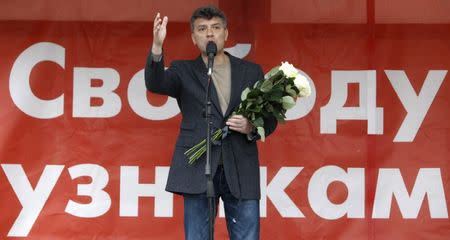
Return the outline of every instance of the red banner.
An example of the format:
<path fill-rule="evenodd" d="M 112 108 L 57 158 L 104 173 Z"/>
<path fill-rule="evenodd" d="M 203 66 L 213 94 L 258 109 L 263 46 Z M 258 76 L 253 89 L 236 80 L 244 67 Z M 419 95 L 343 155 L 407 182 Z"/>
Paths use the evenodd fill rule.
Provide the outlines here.
<path fill-rule="evenodd" d="M 314 1 L 216 1 L 228 15 L 230 36 L 226 46 L 233 55 L 259 63 L 265 71 L 285 60 L 292 63 L 308 76 L 314 91 L 309 98 L 299 100 L 296 106 L 288 112 L 288 121 L 263 143 L 259 143 L 261 166 L 261 239 L 448 239 L 450 235 L 448 212 L 450 187 L 449 158 L 450 131 L 449 41 L 449 4 L 441 1 L 411 4 L 407 1 L 368 1 L 328 1 L 318 4 Z M 166 61 L 195 58 L 199 52 L 191 43 L 188 19 L 193 9 L 204 1 L 185 1 L 157 2 L 130 1 L 128 6 L 113 2 L 90 1 L 90 5 L 72 1 L 63 6 L 57 1 L 40 1 L 29 8 L 21 8 L 22 1 L 6 1 L 0 11 L 0 76 L 1 120 L 0 135 L 0 238 L 24 237 L 34 239 L 183 239 L 183 209 L 181 197 L 163 191 L 180 120 L 179 110 L 174 99 L 148 93 L 144 87 L 143 70 L 152 37 L 152 19 L 157 10 L 169 16 L 168 35 L 165 45 Z M 225 220 L 220 216 L 216 230 L 217 239 L 227 239 Z M 71 9 L 89 9 L 89 13 Z M 141 9 L 134 14 L 127 9 Z M 185 8 L 172 8 L 182 3 Z M 418 8 L 430 10 L 419 13 Z"/>

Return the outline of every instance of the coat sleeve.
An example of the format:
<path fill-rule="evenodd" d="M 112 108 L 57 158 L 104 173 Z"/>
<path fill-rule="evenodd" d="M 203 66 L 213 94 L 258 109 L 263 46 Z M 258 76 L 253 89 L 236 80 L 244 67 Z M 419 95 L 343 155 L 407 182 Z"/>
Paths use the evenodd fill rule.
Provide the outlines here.
<path fill-rule="evenodd" d="M 146 87 L 148 91 L 159 94 L 167 95 L 175 98 L 179 95 L 181 82 L 178 71 L 177 63 L 173 63 L 166 71 L 164 68 L 164 57 L 163 55 L 160 61 L 154 61 L 152 53 L 150 53 L 147 58 L 147 61 L 145 66 L 145 70 L 144 74 Z"/>

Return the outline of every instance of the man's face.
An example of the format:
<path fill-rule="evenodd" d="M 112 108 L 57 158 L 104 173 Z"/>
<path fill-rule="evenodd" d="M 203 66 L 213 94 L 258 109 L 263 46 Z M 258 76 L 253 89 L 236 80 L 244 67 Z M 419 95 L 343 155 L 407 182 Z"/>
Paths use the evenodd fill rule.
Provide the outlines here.
<path fill-rule="evenodd" d="M 196 19 L 194 22 L 194 28 L 191 36 L 194 44 L 198 47 L 200 51 L 204 54 L 206 53 L 206 46 L 209 41 L 212 41 L 216 43 L 218 52 L 222 51 L 224 47 L 225 42 L 228 36 L 228 31 L 225 27 L 222 21 L 219 17 L 214 17 L 209 20 L 201 18 Z"/>

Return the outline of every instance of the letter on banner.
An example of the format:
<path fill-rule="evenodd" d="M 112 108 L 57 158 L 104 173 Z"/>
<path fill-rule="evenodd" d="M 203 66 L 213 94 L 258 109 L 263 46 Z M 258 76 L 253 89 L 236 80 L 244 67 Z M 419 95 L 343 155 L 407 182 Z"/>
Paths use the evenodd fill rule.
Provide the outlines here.
<path fill-rule="evenodd" d="M 73 102 L 73 117 L 102 118 L 113 117 L 119 113 L 121 108 L 121 101 L 119 96 L 113 91 L 118 87 L 120 80 L 119 72 L 111 68 L 82 68 L 74 68 L 74 79 Z M 99 106 L 91 106 L 91 100 L 94 96 L 103 100 L 103 105 Z M 92 87 L 91 84 L 92 79 L 102 80 L 103 85 L 100 87 Z"/>
<path fill-rule="evenodd" d="M 363 168 L 348 168 L 347 173 L 341 168 L 334 166 L 325 166 L 316 171 L 311 178 L 308 188 L 308 200 L 314 212 L 321 217 L 327 219 L 337 219 L 344 216 L 346 213 L 348 218 L 364 218 L 364 214 L 365 208 L 364 204 L 365 198 L 365 189 L 364 184 L 365 180 Z M 330 201 L 327 194 L 328 185 L 335 181 L 343 182 L 347 187 L 348 192 L 347 199 L 341 204 L 335 204 Z"/>
<path fill-rule="evenodd" d="M 22 206 L 22 209 L 19 215 L 15 221 L 7 236 L 18 237 L 26 237 L 29 233 L 39 215 L 56 183 L 64 167 L 63 165 L 47 165 L 44 170 L 34 190 L 31 185 L 21 165 L 17 164 L 1 164 L 7 178 L 13 189 L 18 199 Z"/>
<path fill-rule="evenodd" d="M 64 95 L 62 94 L 58 97 L 52 100 L 43 100 L 34 95 L 30 86 L 30 75 L 34 66 L 43 61 L 50 61 L 56 63 L 61 67 L 64 68 L 65 64 L 65 49 L 59 45 L 48 42 L 40 42 L 42 43 L 37 43 L 24 50 L 17 58 L 12 67 L 9 82 L 9 89 L 11 97 L 16 106 L 27 115 L 41 119 L 49 119 L 57 117 L 63 114 L 64 110 Z"/>
<path fill-rule="evenodd" d="M 282 167 L 275 176 L 267 186 L 267 167 L 260 167 L 261 175 L 261 202 L 260 206 L 261 210 L 261 216 L 266 218 L 267 212 L 267 198 L 271 200 L 271 201 L 282 217 L 287 218 L 303 218 L 304 216 L 300 210 L 286 193 L 284 190 L 295 178 L 299 174 L 303 168 L 301 167 Z"/>
<path fill-rule="evenodd" d="M 159 107 L 152 106 L 147 99 L 147 91 L 145 87 L 144 78 L 144 70 L 141 70 L 133 76 L 129 83 L 128 90 L 128 99 L 131 109 L 138 115 L 146 119 L 153 120 L 163 120 L 171 118 L 178 114 L 180 111 L 177 104 L 176 100 L 172 97 L 168 97 L 167 102 L 163 105 Z"/>
<path fill-rule="evenodd" d="M 384 70 L 387 76 L 405 109 L 407 114 L 398 131 L 394 139 L 394 142 L 412 142 L 414 139 L 431 105 L 447 73 L 447 70 L 431 70 L 429 71 L 421 89 L 418 95 L 416 93 L 404 71 L 394 70 Z"/>
<path fill-rule="evenodd" d="M 431 218 L 448 218 L 448 212 L 445 197 L 443 184 L 440 169 L 436 168 L 421 168 L 417 176 L 411 195 L 409 195 L 399 169 L 380 169 L 378 177 L 372 216 L 374 218 L 388 219 L 390 215 L 392 200 L 393 195 L 396 199 L 402 216 L 407 219 L 416 219 L 425 197 L 427 195 L 430 214 Z"/>
<path fill-rule="evenodd" d="M 109 180 L 109 175 L 105 168 L 95 164 L 81 164 L 69 168 L 69 173 L 72 179 L 84 176 L 88 176 L 92 179 L 91 183 L 87 184 L 78 184 L 77 194 L 80 196 L 87 196 L 91 198 L 91 202 L 87 204 L 83 204 L 70 200 L 69 201 L 66 207 L 65 212 L 73 215 L 78 217 L 89 218 L 97 217 L 102 215 L 107 212 L 110 208 L 111 204 L 111 199 L 108 193 L 103 190 L 107 185 Z"/>
<path fill-rule="evenodd" d="M 169 167 L 155 167 L 155 184 L 139 184 L 139 168 L 135 166 L 121 166 L 120 181 L 120 216 L 138 216 L 139 197 L 154 197 L 154 211 L 155 217 L 173 217 L 173 194 L 165 191 L 165 184 L 168 177 Z"/>
<path fill-rule="evenodd" d="M 320 132 L 323 133 L 336 134 L 336 124 L 337 120 L 368 120 L 368 134 L 383 134 L 383 108 L 376 108 L 376 73 L 373 69 L 367 71 L 332 71 L 332 80 L 331 95 L 328 105 L 321 107 L 320 128 Z M 359 91 L 360 107 L 344 107 L 348 95 L 347 87 L 348 83 L 359 83 Z"/>

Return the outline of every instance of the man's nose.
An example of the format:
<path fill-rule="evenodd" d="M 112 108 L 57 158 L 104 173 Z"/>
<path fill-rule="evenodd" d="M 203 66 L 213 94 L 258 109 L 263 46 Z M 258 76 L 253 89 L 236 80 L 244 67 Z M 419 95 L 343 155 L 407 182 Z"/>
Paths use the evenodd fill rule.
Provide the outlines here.
<path fill-rule="evenodd" d="M 207 36 L 213 36 L 214 34 L 214 32 L 212 28 L 207 28 Z"/>

